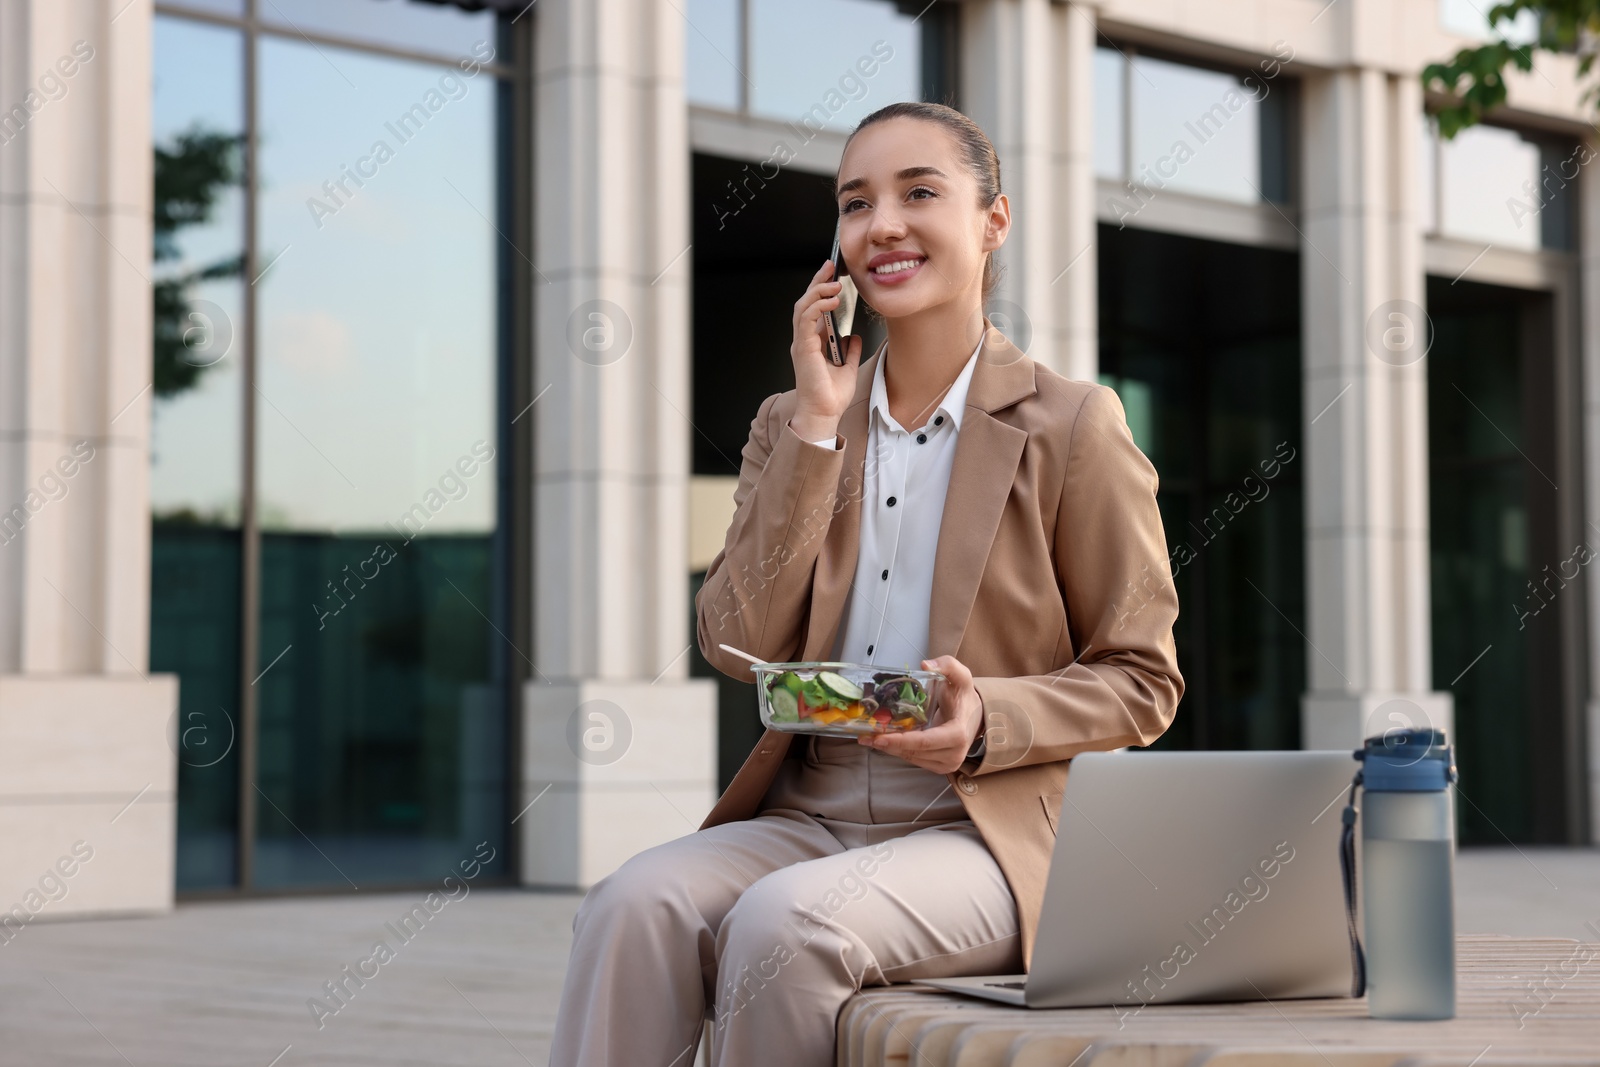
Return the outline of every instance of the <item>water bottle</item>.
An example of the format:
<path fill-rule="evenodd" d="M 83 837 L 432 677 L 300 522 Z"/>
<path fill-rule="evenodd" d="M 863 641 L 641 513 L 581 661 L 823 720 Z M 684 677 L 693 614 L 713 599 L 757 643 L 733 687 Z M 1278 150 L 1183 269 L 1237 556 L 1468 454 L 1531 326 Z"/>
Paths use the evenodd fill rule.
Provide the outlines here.
<path fill-rule="evenodd" d="M 1453 783 L 1457 776 L 1452 749 L 1446 745 L 1443 731 L 1432 728 L 1406 728 L 1369 738 L 1355 756 L 1364 764 L 1358 775 L 1363 791 L 1362 811 L 1361 887 L 1364 904 L 1365 974 L 1369 1014 L 1373 1018 L 1424 1020 L 1455 1017 L 1455 936 L 1453 883 L 1455 825 Z"/>

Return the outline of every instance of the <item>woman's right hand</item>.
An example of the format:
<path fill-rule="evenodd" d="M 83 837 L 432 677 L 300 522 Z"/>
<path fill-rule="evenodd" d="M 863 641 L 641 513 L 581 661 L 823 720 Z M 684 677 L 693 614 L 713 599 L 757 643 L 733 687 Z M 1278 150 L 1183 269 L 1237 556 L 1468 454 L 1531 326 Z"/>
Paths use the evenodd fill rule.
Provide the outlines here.
<path fill-rule="evenodd" d="M 796 432 L 809 440 L 820 439 L 836 432 L 838 423 L 854 397 L 863 338 L 853 335 L 840 338 L 845 361 L 843 366 L 834 366 L 827 354 L 826 326 L 822 319 L 823 312 L 838 310 L 842 282 L 833 280 L 833 262 L 830 258 L 814 276 L 808 288 L 795 305 L 793 342 L 791 348 L 798 399 L 797 407 L 790 421 Z"/>

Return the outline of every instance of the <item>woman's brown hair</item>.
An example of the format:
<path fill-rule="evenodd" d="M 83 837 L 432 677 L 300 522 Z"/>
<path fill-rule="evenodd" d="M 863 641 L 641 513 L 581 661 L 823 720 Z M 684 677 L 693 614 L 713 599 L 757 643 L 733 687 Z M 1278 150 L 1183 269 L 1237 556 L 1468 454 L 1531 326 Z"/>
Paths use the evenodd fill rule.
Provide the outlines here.
<path fill-rule="evenodd" d="M 974 121 L 956 109 L 935 102 L 905 101 L 890 104 L 873 112 L 862 119 L 847 138 L 845 148 L 861 130 L 875 123 L 898 117 L 910 117 L 938 124 L 954 136 L 969 170 L 975 179 L 978 187 L 978 208 L 986 210 L 992 206 L 1002 191 L 998 156 L 988 137 Z M 992 252 L 986 253 L 982 287 L 982 301 L 987 304 L 998 282 Z"/>

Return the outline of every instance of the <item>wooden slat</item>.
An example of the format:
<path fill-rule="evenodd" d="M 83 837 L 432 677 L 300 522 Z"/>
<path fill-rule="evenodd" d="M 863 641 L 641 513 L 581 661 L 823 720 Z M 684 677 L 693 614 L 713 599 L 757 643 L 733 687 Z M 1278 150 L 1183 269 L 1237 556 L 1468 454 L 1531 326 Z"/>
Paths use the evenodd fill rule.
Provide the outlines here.
<path fill-rule="evenodd" d="M 1185 1005 L 1152 1005 L 1122 1020 L 1111 1008 L 1029 1010 L 965 997 L 913 983 L 865 989 L 848 1002 L 839 1018 L 839 1067 L 901 1067 L 1066 1067 L 1168 1067 L 1264 1067 L 1279 1063 L 1297 1067 L 1392 1067 L 1403 1062 L 1458 1067 L 1534 1062 L 1600 1066 L 1600 959 L 1581 965 L 1574 960 L 1581 943 L 1565 939 L 1465 935 L 1457 939 L 1457 1017 L 1437 1022 L 1370 1019 L 1365 999 L 1336 998 Z M 1600 943 L 1581 947 L 1600 954 Z M 1539 982 L 1537 998 L 1528 987 Z"/>
<path fill-rule="evenodd" d="M 1393 1067 L 1398 1062 L 1393 1051 L 1316 1049 L 1302 1043 L 1299 1047 L 1289 1047 L 1217 1050 L 1191 1061 L 1193 1067 L 1330 1067 Z M 1482 1067 L 1481 1061 L 1476 1067 Z"/>
<path fill-rule="evenodd" d="M 952 1067 L 979 1067 L 983 1065 L 1003 1061 L 1012 1045 L 1023 1038 L 1029 1030 L 1048 1030 L 1057 1024 L 1045 1017 L 1020 1019 L 1013 1022 L 992 1021 L 975 1025 L 970 1024 L 950 1043 L 948 1057 L 943 1061 L 933 1056 L 932 1063 L 948 1062 Z M 1092 1037 L 1062 1038 L 1078 1045 L 1068 1058 L 1068 1062 L 1092 1042 Z"/>
<path fill-rule="evenodd" d="M 1189 1042 L 1122 1043 L 1117 1041 L 1101 1042 L 1079 1036 L 1056 1035 L 1018 1038 L 1004 1062 L 1032 1067 L 1063 1067 L 1068 1064 L 1081 1065 L 1092 1063 L 1105 1067 L 1185 1067 L 1199 1057 L 1212 1051 L 1206 1046 Z"/>
<path fill-rule="evenodd" d="M 1462 1057 L 1434 1057 L 1430 1056 L 1412 1057 L 1397 1061 L 1395 1067 L 1590 1067 L 1595 1062 L 1593 1058 L 1576 1059 L 1560 1058 L 1553 1059 L 1530 1053 L 1525 1055 L 1507 1057 L 1485 1056 L 1472 1060 Z"/>

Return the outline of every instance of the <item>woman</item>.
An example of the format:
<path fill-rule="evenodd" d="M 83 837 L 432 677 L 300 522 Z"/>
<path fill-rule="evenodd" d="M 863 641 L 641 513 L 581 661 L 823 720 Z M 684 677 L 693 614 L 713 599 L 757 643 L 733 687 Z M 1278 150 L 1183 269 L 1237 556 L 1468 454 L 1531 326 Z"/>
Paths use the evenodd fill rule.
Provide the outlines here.
<path fill-rule="evenodd" d="M 794 307 L 794 389 L 767 398 L 751 424 L 730 530 L 697 598 L 699 647 L 720 671 L 749 680 L 748 662 L 721 650 L 724 643 L 768 660 L 833 659 L 938 669 L 949 678 L 935 721 L 922 732 L 843 739 L 767 732 L 697 833 L 642 852 L 592 888 L 582 903 L 552 1048 L 552 1065 L 689 1064 L 709 1012 L 713 1066 L 833 1064 L 836 1012 L 860 986 L 938 976 L 1021 972 L 1029 962 L 1069 759 L 1080 752 L 1149 744 L 1168 727 L 1183 690 L 1171 631 L 1177 612 L 1151 464 L 1134 443 L 1113 390 L 1063 377 L 1028 359 L 981 315 L 994 283 L 990 258 L 1009 233 L 1010 210 L 991 143 L 965 115 L 934 103 L 895 103 L 863 119 L 845 145 L 837 185 L 842 255 L 863 299 L 888 323 L 885 347 L 862 363 L 860 337 L 849 337 L 843 368 L 825 357 L 820 315 L 839 306 L 840 285 L 825 262 Z"/>

